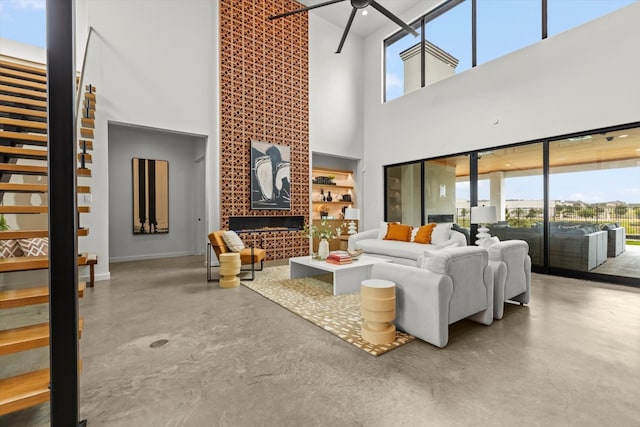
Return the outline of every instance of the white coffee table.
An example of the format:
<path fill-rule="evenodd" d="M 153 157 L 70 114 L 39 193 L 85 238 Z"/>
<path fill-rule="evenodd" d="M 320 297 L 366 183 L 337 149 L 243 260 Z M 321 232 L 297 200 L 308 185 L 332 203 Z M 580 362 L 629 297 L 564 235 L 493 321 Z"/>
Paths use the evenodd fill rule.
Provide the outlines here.
<path fill-rule="evenodd" d="M 323 260 L 316 260 L 308 256 L 289 258 L 290 278 L 308 277 L 325 273 L 333 273 L 333 294 L 335 295 L 359 291 L 361 282 L 370 278 L 370 271 L 373 264 L 390 261 L 383 259 L 369 256 L 361 255 L 350 264 L 342 265 L 331 264 Z"/>

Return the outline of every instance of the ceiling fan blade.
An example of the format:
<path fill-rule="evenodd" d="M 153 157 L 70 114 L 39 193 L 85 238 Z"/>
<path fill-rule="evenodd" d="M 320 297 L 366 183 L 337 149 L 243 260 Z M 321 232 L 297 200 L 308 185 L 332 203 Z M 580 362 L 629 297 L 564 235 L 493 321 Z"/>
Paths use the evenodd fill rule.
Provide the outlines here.
<path fill-rule="evenodd" d="M 416 37 L 420 35 L 416 31 L 388 10 L 379 4 L 375 0 L 371 0 L 370 5 L 401 27 Z"/>
<path fill-rule="evenodd" d="M 342 52 L 341 51 L 349 31 L 353 21 L 357 12 L 357 8 L 353 6 L 353 8 L 348 21 L 345 29 L 342 36 L 340 43 L 336 52 L 334 52 L 338 54 Z"/>
<path fill-rule="evenodd" d="M 276 15 L 268 17 L 269 20 L 272 20 L 292 15 L 298 13 L 303 12 L 324 6 L 336 3 L 346 1 L 344 0 L 330 0 L 325 2 L 313 5 L 303 8 L 291 11 Z"/>

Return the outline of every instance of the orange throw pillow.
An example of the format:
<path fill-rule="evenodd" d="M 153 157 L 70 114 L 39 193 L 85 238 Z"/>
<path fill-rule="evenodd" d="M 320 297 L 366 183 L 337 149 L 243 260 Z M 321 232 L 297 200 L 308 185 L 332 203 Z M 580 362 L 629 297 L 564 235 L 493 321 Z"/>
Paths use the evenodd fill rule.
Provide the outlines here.
<path fill-rule="evenodd" d="M 412 226 L 403 224 L 389 223 L 388 226 L 388 230 L 384 240 L 394 240 L 410 242 L 411 234 L 413 228 Z"/>
<path fill-rule="evenodd" d="M 430 244 L 431 242 L 432 233 L 437 224 L 431 223 L 422 226 L 419 228 L 414 239 L 414 242 L 419 243 L 426 244 Z"/>

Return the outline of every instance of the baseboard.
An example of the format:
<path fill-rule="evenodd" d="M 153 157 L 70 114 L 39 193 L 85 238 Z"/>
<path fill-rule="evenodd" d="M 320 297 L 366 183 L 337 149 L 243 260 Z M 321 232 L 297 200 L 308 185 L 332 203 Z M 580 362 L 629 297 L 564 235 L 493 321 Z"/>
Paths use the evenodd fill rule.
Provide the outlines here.
<path fill-rule="evenodd" d="M 189 256 L 194 256 L 194 251 L 189 251 L 187 252 L 166 253 L 156 254 L 151 254 L 139 255 L 120 257 L 110 257 L 109 260 L 110 263 L 122 262 L 131 261 L 146 260 L 155 259 L 176 257 Z"/>
<path fill-rule="evenodd" d="M 95 282 L 102 281 L 110 280 L 110 273 L 104 273 L 102 274 L 95 274 L 94 278 Z M 89 277 L 88 275 L 86 276 L 79 276 L 79 281 L 82 281 L 89 282 Z"/>

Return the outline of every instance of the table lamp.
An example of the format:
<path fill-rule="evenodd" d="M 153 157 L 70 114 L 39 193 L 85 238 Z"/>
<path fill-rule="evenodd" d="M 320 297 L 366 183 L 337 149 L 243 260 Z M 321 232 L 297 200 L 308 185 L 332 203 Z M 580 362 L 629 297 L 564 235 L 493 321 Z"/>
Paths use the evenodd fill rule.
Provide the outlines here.
<path fill-rule="evenodd" d="M 476 206 L 471 208 L 471 223 L 481 225 L 478 229 L 477 239 L 475 243 L 476 245 L 481 246 L 485 240 L 490 238 L 489 229 L 484 225 L 494 223 L 497 221 L 497 210 L 495 206 Z"/>
<path fill-rule="evenodd" d="M 350 220 L 351 222 L 349 223 L 348 230 L 348 234 L 356 234 L 357 232 L 357 227 L 354 221 L 355 220 L 359 220 L 360 213 L 360 209 L 354 208 L 346 208 L 345 210 L 344 219 L 346 220 Z"/>

